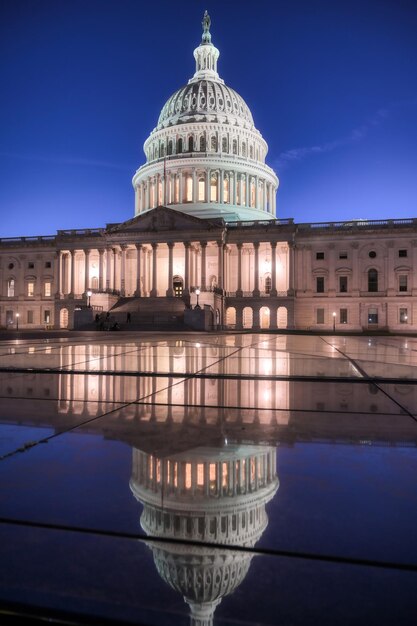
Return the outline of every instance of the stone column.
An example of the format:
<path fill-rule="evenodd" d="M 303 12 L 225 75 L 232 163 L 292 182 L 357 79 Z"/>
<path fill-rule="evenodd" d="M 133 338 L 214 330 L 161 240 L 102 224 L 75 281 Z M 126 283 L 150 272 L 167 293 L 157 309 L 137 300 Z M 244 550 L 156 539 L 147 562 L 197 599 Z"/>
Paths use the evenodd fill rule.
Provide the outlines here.
<path fill-rule="evenodd" d="M 243 174 L 239 174 L 239 178 L 238 182 L 239 186 L 239 200 L 240 200 L 239 204 L 242 206 L 244 205 L 243 192 Z"/>
<path fill-rule="evenodd" d="M 104 249 L 99 249 L 99 280 L 98 287 L 100 292 L 103 292 L 104 280 L 103 281 L 104 265 Z"/>
<path fill-rule="evenodd" d="M 255 178 L 255 206 L 258 210 L 260 208 L 259 205 L 259 179 L 257 175 Z"/>
<path fill-rule="evenodd" d="M 388 249 L 388 256 L 385 261 L 385 284 L 387 287 L 387 295 L 390 296 L 395 295 L 396 289 L 395 281 L 394 262 L 394 241 L 388 241 L 386 245 Z M 378 285 L 378 290 L 382 291 L 381 287 L 384 285 Z M 407 287 L 410 289 L 410 286 Z"/>
<path fill-rule="evenodd" d="M 230 180 L 231 185 L 233 180 L 233 186 L 230 190 L 229 193 L 231 193 L 231 189 L 233 188 L 233 196 L 230 196 L 232 200 L 232 204 L 235 205 L 236 205 L 237 201 L 237 195 L 236 182 L 237 176 L 236 172 L 231 173 L 229 180 Z"/>
<path fill-rule="evenodd" d="M 62 292 L 62 251 L 58 251 L 56 254 L 57 262 L 57 272 L 56 291 L 56 295 L 59 299 L 63 295 Z"/>
<path fill-rule="evenodd" d="M 87 250 L 84 250 L 85 259 L 84 268 L 84 293 L 86 293 L 90 287 L 89 264 L 90 249 L 85 249 Z"/>
<path fill-rule="evenodd" d="M 197 169 L 193 168 L 192 173 L 192 193 L 193 203 L 197 203 L 198 193 L 198 182 L 196 170 Z"/>
<path fill-rule="evenodd" d="M 182 170 L 180 170 L 179 173 L 179 203 L 182 203 L 183 201 L 183 185 L 184 183 Z"/>
<path fill-rule="evenodd" d="M 201 252 L 201 281 L 200 279 L 201 285 L 201 291 L 205 291 L 207 287 L 206 286 L 206 254 L 207 242 L 200 242 Z"/>
<path fill-rule="evenodd" d="M 166 297 L 174 297 L 173 286 L 173 256 L 174 242 L 168 242 L 168 279 L 168 283 L 166 293 Z"/>
<path fill-rule="evenodd" d="M 70 291 L 69 296 L 74 299 L 75 291 L 75 275 L 76 277 L 75 268 L 75 250 L 70 250 L 71 261 L 70 268 Z"/>
<path fill-rule="evenodd" d="M 249 207 L 250 205 L 250 177 L 247 173 L 245 176 L 246 180 L 245 199 L 245 203 L 246 207 Z"/>
<path fill-rule="evenodd" d="M 148 178 L 146 182 L 146 208 L 149 209 L 150 207 L 150 190 L 151 180 L 148 176 Z"/>
<path fill-rule="evenodd" d="M 254 285 L 253 296 L 256 297 L 260 295 L 259 284 L 259 250 L 260 242 L 253 242 L 254 254 Z M 258 313 L 258 321 L 259 319 L 259 311 Z M 255 310 L 254 313 L 255 315 Z"/>
<path fill-rule="evenodd" d="M 295 244 L 291 242 L 288 245 L 288 260 L 287 258 L 288 263 L 287 268 L 288 266 L 288 296 L 295 296 L 295 286 L 294 282 L 295 274 Z"/>
<path fill-rule="evenodd" d="M 219 201 L 222 205 L 224 202 L 224 173 L 223 169 L 220 169 L 219 172 L 218 179 L 219 189 L 219 193 L 218 198 L 219 196 Z"/>
<path fill-rule="evenodd" d="M 270 247 L 271 245 L 271 290 L 270 295 L 274 297 L 275 296 L 277 296 L 276 279 L 276 252 L 277 242 L 271 242 Z"/>
<path fill-rule="evenodd" d="M 189 294 L 189 286 L 190 288 L 189 281 L 189 261 L 190 243 L 186 242 L 182 245 L 184 245 L 185 253 L 185 260 L 184 281 L 184 294 L 187 295 Z"/>
<path fill-rule="evenodd" d="M 237 274 L 237 290 L 236 294 L 239 298 L 243 295 L 242 288 L 242 243 L 238 243 L 236 247 L 237 247 L 237 253 L 238 251 L 237 259 L 238 263 Z"/>
<path fill-rule="evenodd" d="M 140 244 L 135 244 L 136 249 L 137 253 L 136 258 L 136 285 L 135 296 L 137 297 L 141 297 L 141 257 L 142 245 Z"/>
<path fill-rule="evenodd" d="M 121 252 L 120 281 L 120 294 L 121 296 L 125 296 L 126 291 L 125 287 L 126 279 L 125 272 L 126 274 L 126 252 L 127 246 L 125 245 L 121 245 Z"/>
<path fill-rule="evenodd" d="M 335 244 L 329 244 L 328 247 L 329 260 L 328 264 L 329 270 L 328 287 L 327 292 L 328 290 L 328 296 L 334 296 L 336 292 L 335 283 Z"/>
<path fill-rule="evenodd" d="M 150 292 L 151 297 L 156 297 L 158 296 L 157 285 L 157 261 L 158 243 L 153 242 L 151 245 L 152 245 L 152 283 L 151 294 Z"/>
<path fill-rule="evenodd" d="M 224 285 L 223 278 L 223 274 L 224 256 L 223 258 L 224 252 L 224 247 L 223 242 L 219 241 L 217 242 L 218 248 L 218 285 L 219 289 L 223 289 L 223 283 Z"/>
<path fill-rule="evenodd" d="M 109 292 L 111 288 L 111 252 L 112 252 L 111 248 L 107 248 L 106 251 L 106 291 Z"/>
<path fill-rule="evenodd" d="M 350 244 L 352 251 L 352 280 L 350 288 L 352 296 L 359 296 L 360 284 L 359 266 L 358 249 L 359 245 L 358 242 L 353 242 Z"/>
<path fill-rule="evenodd" d="M 265 179 L 263 182 L 263 205 L 262 207 L 265 212 L 267 209 L 267 184 Z"/>
<path fill-rule="evenodd" d="M 117 276 L 117 257 L 118 251 L 114 247 L 112 251 L 113 253 L 113 291 L 118 291 Z"/>

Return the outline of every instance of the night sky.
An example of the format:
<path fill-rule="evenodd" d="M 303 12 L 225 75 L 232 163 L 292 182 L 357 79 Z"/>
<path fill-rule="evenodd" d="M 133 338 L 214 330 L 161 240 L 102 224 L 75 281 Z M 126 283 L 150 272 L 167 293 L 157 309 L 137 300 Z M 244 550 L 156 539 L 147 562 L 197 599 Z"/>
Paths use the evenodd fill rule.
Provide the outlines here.
<path fill-rule="evenodd" d="M 144 163 L 143 145 L 168 97 L 191 78 L 196 68 L 192 52 L 201 40 L 201 19 L 206 8 L 212 18 L 212 41 L 220 50 L 219 75 L 247 101 L 257 126 L 269 145 L 267 160 L 281 178 L 277 199 L 277 217 L 292 217 L 298 222 L 417 217 L 417 0 L 285 0 L 274 2 L 270 0 L 188 0 L 147 2 L 138 0 L 0 0 L 0 237 L 56 234 L 57 229 L 99 227 L 129 219 L 134 216 L 134 193 L 130 182 L 136 169 Z"/>

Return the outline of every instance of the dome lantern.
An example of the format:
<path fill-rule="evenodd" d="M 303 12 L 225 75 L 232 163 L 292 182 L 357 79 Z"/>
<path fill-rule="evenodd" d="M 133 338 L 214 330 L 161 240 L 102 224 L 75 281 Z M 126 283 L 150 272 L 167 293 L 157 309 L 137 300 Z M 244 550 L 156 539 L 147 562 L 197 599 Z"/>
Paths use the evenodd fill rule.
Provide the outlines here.
<path fill-rule="evenodd" d="M 194 50 L 194 56 L 196 63 L 196 71 L 192 79 L 188 82 L 191 83 L 204 79 L 215 80 L 224 83 L 217 71 L 217 63 L 220 53 L 218 49 L 211 43 L 211 35 L 210 30 L 211 20 L 207 11 L 205 11 L 202 23 L 203 29 L 202 41 L 198 47 Z"/>

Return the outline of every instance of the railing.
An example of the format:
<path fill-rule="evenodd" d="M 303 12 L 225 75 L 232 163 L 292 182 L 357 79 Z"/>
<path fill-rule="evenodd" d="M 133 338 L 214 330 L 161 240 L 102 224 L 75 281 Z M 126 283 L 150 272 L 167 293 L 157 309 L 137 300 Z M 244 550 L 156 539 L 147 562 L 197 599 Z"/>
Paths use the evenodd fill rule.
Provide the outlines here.
<path fill-rule="evenodd" d="M 231 298 L 241 298 L 239 297 L 248 298 L 253 298 L 253 291 L 243 291 L 239 293 L 235 291 L 227 291 L 224 296 Z M 288 295 L 287 291 L 277 291 L 276 295 L 273 295 L 269 292 L 264 291 L 260 291 L 258 297 L 272 298 L 277 297 L 287 297 Z"/>
<path fill-rule="evenodd" d="M 265 220 L 244 221 L 228 222 L 226 220 L 226 226 L 229 228 L 254 228 L 262 226 L 277 226 L 294 225 L 294 221 L 293 218 L 285 218 L 275 219 Z"/>
<path fill-rule="evenodd" d="M 57 232 L 59 237 L 88 236 L 94 236 L 101 235 L 105 229 L 101 228 L 95 228 L 91 229 L 80 229 L 58 230 Z"/>
<path fill-rule="evenodd" d="M 326 230 L 341 230 L 345 231 L 378 228 L 387 228 L 409 226 L 417 226 L 417 218 L 406 218 L 402 219 L 372 220 L 357 220 L 333 222 L 311 223 L 303 223 L 296 225 L 297 231 Z"/>
<path fill-rule="evenodd" d="M 0 238 L 0 243 L 6 245 L 12 245 L 16 243 L 35 243 L 50 242 L 56 239 L 56 235 L 52 235 L 48 236 L 26 236 L 20 237 Z"/>

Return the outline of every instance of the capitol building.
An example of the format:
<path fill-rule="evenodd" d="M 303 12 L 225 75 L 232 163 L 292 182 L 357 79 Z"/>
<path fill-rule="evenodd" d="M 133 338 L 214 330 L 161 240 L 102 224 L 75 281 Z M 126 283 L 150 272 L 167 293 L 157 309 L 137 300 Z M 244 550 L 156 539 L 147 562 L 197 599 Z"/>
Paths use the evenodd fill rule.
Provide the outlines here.
<path fill-rule="evenodd" d="M 416 331 L 417 325 L 417 262 L 417 219 L 402 219 L 299 224 L 276 215 L 276 196 L 279 184 L 277 175 L 266 163 L 268 145 L 256 127 L 252 114 L 242 97 L 221 78 L 218 71 L 219 51 L 212 42 L 210 17 L 204 13 L 201 42 L 194 51 L 195 74 L 164 103 L 155 127 L 143 145 L 146 159 L 133 176 L 134 216 L 128 221 L 90 229 L 59 230 L 56 235 L 0 239 L 0 327 L 5 328 L 95 328 L 95 319 L 109 314 L 123 329 L 129 312 L 132 327 L 186 327 L 200 329 L 291 329 L 364 331 L 369 330 Z"/>

